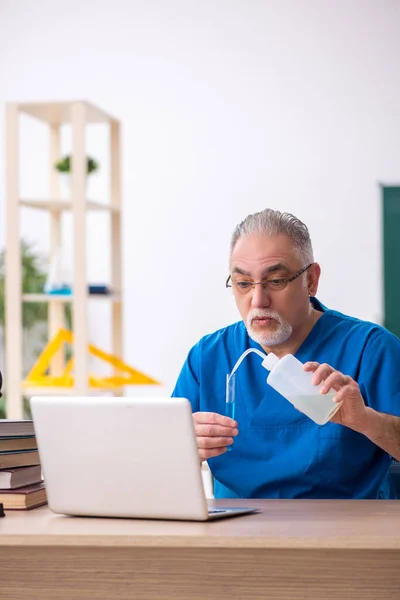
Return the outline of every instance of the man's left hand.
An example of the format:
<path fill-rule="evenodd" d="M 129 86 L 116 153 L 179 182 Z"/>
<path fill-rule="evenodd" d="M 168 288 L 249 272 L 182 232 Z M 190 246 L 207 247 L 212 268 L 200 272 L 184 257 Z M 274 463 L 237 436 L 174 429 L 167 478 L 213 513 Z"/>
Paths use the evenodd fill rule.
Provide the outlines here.
<path fill-rule="evenodd" d="M 339 410 L 330 421 L 341 424 L 357 431 L 362 431 L 363 425 L 367 418 L 367 408 L 360 391 L 358 383 L 348 376 L 334 369 L 329 364 L 320 364 L 316 362 L 307 362 L 304 366 L 304 371 L 313 372 L 312 384 L 319 385 L 323 382 L 321 393 L 325 394 L 332 390 L 337 391 L 333 401 L 338 403 L 343 402 Z"/>

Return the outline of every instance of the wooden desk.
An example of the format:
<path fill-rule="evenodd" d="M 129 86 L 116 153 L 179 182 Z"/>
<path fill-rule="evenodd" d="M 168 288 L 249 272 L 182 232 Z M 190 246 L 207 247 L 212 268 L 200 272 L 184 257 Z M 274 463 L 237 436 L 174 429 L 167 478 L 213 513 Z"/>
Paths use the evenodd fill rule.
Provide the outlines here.
<path fill-rule="evenodd" d="M 343 600 L 398 599 L 400 595 L 400 501 L 314 501 L 266 500 L 239 502 L 262 507 L 263 513 L 207 523 L 75 518 L 54 515 L 46 507 L 29 512 L 8 512 L 6 517 L 0 521 L 0 600 L 113 600 L 159 600 L 236 599 L 325 600 L 338 599 Z"/>

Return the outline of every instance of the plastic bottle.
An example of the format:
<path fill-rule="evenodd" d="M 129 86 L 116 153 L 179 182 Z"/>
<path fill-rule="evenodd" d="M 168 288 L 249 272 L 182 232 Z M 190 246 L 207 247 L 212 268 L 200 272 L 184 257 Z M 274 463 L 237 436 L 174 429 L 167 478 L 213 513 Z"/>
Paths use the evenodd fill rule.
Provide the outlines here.
<path fill-rule="evenodd" d="M 312 384 L 312 379 L 313 373 L 304 371 L 303 364 L 291 354 L 286 355 L 280 359 L 274 353 L 269 353 L 263 361 L 262 365 L 270 372 L 267 378 L 267 383 L 290 402 L 299 410 L 319 425 L 324 425 L 330 420 L 339 409 L 342 403 L 337 403 L 332 400 L 336 392 L 332 391 L 322 395 L 319 391 L 323 384 L 316 386 Z"/>

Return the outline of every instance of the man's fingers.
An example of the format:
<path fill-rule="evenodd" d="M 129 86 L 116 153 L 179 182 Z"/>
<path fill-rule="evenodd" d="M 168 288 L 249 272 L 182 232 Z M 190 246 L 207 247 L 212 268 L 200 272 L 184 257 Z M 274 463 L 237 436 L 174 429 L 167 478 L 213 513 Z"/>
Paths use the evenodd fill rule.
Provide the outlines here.
<path fill-rule="evenodd" d="M 346 381 L 345 385 L 341 386 L 334 398 L 334 401 L 338 403 L 350 398 L 351 400 L 359 395 L 361 395 L 359 387 L 357 383 L 349 377 L 345 376 Z"/>
<path fill-rule="evenodd" d="M 325 363 L 321 364 L 317 362 L 310 361 L 305 363 L 303 367 L 304 371 L 313 373 L 312 381 L 313 385 L 318 385 L 331 374 L 334 369 L 329 365 Z"/>
<path fill-rule="evenodd" d="M 196 424 L 202 424 L 219 425 L 223 426 L 236 428 L 238 424 L 237 422 L 229 417 L 222 415 L 218 413 L 208 412 L 204 412 L 200 411 L 200 412 L 193 413 L 193 418 Z"/>
<path fill-rule="evenodd" d="M 200 424 L 195 424 L 195 430 L 196 436 L 215 437 L 228 436 L 230 437 L 238 435 L 238 428 L 226 427 L 220 425 Z"/>
<path fill-rule="evenodd" d="M 349 378 L 338 371 L 335 371 L 329 376 L 327 378 L 324 382 L 323 386 L 321 388 L 321 393 L 327 393 L 331 388 L 338 392 L 341 388 L 347 384 Z"/>
<path fill-rule="evenodd" d="M 330 365 L 326 364 L 321 364 L 314 372 L 312 379 L 313 386 L 314 385 L 318 385 L 329 377 L 334 371 L 334 370 Z"/>
<path fill-rule="evenodd" d="M 207 459 L 218 456 L 226 452 L 227 448 L 225 447 L 223 448 L 211 449 L 199 449 L 199 456 L 201 461 L 207 460 Z"/>
<path fill-rule="evenodd" d="M 336 391 L 340 390 L 344 386 L 349 384 L 354 381 L 349 377 L 336 370 L 326 363 L 320 364 L 316 362 L 309 362 L 304 364 L 304 371 L 313 372 L 312 381 L 313 385 L 320 385 L 322 382 L 321 393 L 327 393 L 330 389 L 334 389 Z"/>
<path fill-rule="evenodd" d="M 309 372 L 313 372 L 319 367 L 319 363 L 318 362 L 314 362 L 310 361 L 304 364 L 304 370 Z"/>
<path fill-rule="evenodd" d="M 217 437 L 213 438 L 207 437 L 197 437 L 196 442 L 197 440 L 197 447 L 202 448 L 211 449 L 220 448 L 233 444 L 233 437 Z"/>
<path fill-rule="evenodd" d="M 193 419 L 199 456 L 202 461 L 222 454 L 227 451 L 227 447 L 233 443 L 233 438 L 238 434 L 237 423 L 235 420 L 220 414 L 209 412 L 198 412 L 193 414 Z"/>

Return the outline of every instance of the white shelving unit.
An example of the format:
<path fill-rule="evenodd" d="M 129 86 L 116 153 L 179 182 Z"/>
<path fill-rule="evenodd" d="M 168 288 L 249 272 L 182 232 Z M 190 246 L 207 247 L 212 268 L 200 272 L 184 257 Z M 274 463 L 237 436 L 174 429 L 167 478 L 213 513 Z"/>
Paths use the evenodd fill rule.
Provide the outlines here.
<path fill-rule="evenodd" d="M 6 110 L 6 203 L 7 207 L 6 248 L 6 361 L 5 384 L 7 392 L 7 418 L 23 418 L 22 385 L 22 302 L 48 302 L 49 338 L 51 339 L 64 325 L 65 302 L 72 302 L 75 365 L 74 372 L 74 389 L 54 388 L 24 390 L 25 395 L 43 392 L 88 395 L 88 301 L 97 296 L 89 296 L 86 263 L 86 217 L 88 211 L 107 211 L 110 215 L 110 251 L 112 295 L 101 295 L 97 297 L 111 301 L 112 354 L 121 357 L 123 344 L 121 270 L 121 192 L 120 169 L 120 123 L 100 109 L 85 101 L 68 102 L 8 104 Z M 61 243 L 61 218 L 64 211 L 72 211 L 74 236 L 73 245 L 73 296 L 58 296 L 42 294 L 22 294 L 20 242 L 20 210 L 25 207 L 46 211 L 50 216 L 50 260 Z M 19 123 L 21 112 L 48 124 L 50 139 L 49 172 L 50 198 L 37 200 L 19 197 Z M 85 127 L 91 123 L 108 123 L 110 130 L 110 201 L 106 204 L 86 199 L 86 166 Z M 60 199 L 60 188 L 59 175 L 53 166 L 60 159 L 60 127 L 68 123 L 72 129 L 72 147 L 71 200 Z M 64 368 L 64 355 L 59 351 L 50 364 L 50 375 L 61 375 Z"/>

